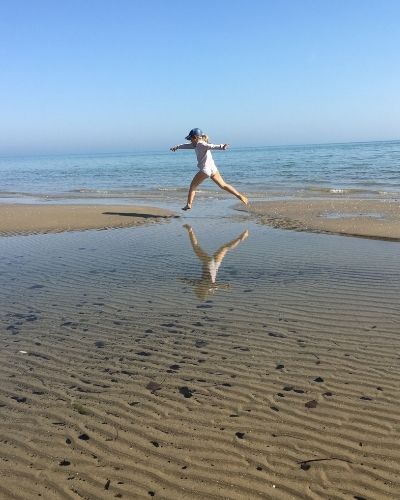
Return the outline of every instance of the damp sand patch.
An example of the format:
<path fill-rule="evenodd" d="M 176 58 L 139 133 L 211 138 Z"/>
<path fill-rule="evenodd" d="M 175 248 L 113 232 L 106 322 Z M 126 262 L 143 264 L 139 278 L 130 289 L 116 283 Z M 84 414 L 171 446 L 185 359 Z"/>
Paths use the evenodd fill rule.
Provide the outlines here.
<path fill-rule="evenodd" d="M 175 217 L 173 212 L 161 208 L 129 205 L 61 205 L 15 204 L 0 205 L 0 235 L 34 234 L 41 233 L 72 231 L 129 227 L 158 222 Z"/>
<path fill-rule="evenodd" d="M 259 222 L 281 229 L 349 235 L 381 239 L 400 240 L 400 203 L 396 201 L 364 200 L 355 199 L 333 200 L 315 200 L 306 199 L 302 200 L 284 200 L 252 203 L 249 211 L 258 217 Z"/>

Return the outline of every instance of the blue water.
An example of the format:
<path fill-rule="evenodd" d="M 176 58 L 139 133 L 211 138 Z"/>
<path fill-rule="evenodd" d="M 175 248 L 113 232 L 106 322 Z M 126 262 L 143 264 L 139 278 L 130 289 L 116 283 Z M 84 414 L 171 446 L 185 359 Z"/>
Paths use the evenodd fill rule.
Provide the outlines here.
<path fill-rule="evenodd" d="M 213 156 L 225 180 L 243 191 L 259 196 L 346 194 L 396 196 L 400 194 L 400 141 L 248 148 L 214 152 Z M 185 192 L 192 176 L 197 172 L 194 151 L 179 151 L 175 153 L 167 151 L 141 153 L 7 157 L 0 157 L 0 194 L 2 198 L 30 196 L 62 197 L 73 198 L 96 196 L 126 197 L 154 193 L 167 197 L 180 192 Z M 202 184 L 202 190 L 213 192 L 214 186 L 212 182 Z"/>

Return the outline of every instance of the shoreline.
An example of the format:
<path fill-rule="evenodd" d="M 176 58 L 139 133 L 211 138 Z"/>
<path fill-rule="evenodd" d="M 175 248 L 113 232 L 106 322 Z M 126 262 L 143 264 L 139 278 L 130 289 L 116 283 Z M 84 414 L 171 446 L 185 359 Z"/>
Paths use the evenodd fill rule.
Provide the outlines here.
<path fill-rule="evenodd" d="M 251 203 L 249 213 L 255 215 L 260 223 L 281 229 L 352 236 L 393 241 L 400 241 L 400 201 L 387 201 L 349 198 L 347 199 L 329 199 L 323 200 L 303 199 L 257 202 Z"/>
<path fill-rule="evenodd" d="M 70 231 L 80 231 L 92 229 L 104 229 L 130 227 L 159 222 L 178 216 L 173 212 L 162 208 L 133 205 L 109 205 L 105 204 L 87 205 L 64 205 L 60 204 L 54 205 L 28 204 L 0 204 L 0 236 L 21 235 Z"/>
<path fill-rule="evenodd" d="M 247 210 L 241 205 L 235 205 L 236 210 L 247 213 L 255 218 L 257 222 L 277 229 L 287 229 L 295 231 L 358 237 L 386 241 L 400 241 L 400 202 L 396 200 L 387 200 L 348 198 L 317 199 L 313 198 L 287 198 L 285 199 L 252 202 Z M 174 203 L 171 210 L 162 207 L 139 205 L 137 200 L 135 204 L 110 204 L 103 201 L 96 203 L 57 203 L 53 204 L 31 203 L 0 203 L 0 236 L 58 233 L 69 231 L 99 230 L 140 226 L 144 224 L 151 224 L 179 217 Z M 200 196 L 198 202 L 204 201 Z M 224 198 L 225 203 L 229 200 Z"/>

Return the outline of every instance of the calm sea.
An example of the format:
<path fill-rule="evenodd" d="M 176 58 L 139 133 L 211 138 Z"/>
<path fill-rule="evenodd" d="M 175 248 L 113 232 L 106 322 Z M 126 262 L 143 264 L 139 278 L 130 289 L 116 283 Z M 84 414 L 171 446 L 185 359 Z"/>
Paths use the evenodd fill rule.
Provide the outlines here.
<path fill-rule="evenodd" d="M 254 197 L 283 196 L 308 196 L 341 195 L 393 197 L 400 195 L 400 141 L 247 148 L 213 152 L 213 156 L 225 180 Z M 167 151 L 138 153 L 7 157 L 0 157 L 0 196 L 4 202 L 11 198 L 43 197 L 50 198 L 129 198 L 155 196 L 166 199 L 182 196 L 196 170 L 194 151 L 179 151 L 175 153 Z M 218 192 L 210 181 L 202 185 L 201 190 L 212 196 Z"/>

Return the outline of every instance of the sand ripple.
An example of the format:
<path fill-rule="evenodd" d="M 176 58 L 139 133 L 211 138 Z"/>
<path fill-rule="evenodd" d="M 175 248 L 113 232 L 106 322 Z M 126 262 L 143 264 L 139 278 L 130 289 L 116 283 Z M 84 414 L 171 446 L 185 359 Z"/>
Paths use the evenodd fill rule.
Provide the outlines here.
<path fill-rule="evenodd" d="M 200 302 L 189 285 L 178 280 L 183 274 L 195 278 L 200 270 L 192 255 L 181 253 L 179 262 L 173 269 L 169 266 L 179 233 L 168 236 L 171 226 L 129 231 L 110 231 L 106 233 L 18 238 L 18 253 L 10 240 L 0 261 L 0 269 L 8 289 L 2 289 L 1 345 L 0 436 L 0 497 L 5 498 L 150 498 L 258 498 L 289 499 L 397 498 L 400 494 L 398 401 L 400 397 L 399 272 L 389 272 L 396 256 L 387 246 L 381 246 L 380 265 L 374 266 L 362 241 L 343 243 L 341 262 L 323 246 L 315 248 L 316 235 L 297 235 L 297 244 L 302 246 L 302 257 L 291 263 L 289 255 L 274 249 L 274 239 L 250 241 L 237 255 L 242 267 L 227 258 L 219 277 L 231 285 Z M 155 262 L 151 242 L 158 230 L 164 237 L 162 248 L 157 249 L 161 262 Z M 313 254 L 313 265 L 308 265 L 307 247 Z M 134 232 L 142 230 L 140 248 Z"/>

